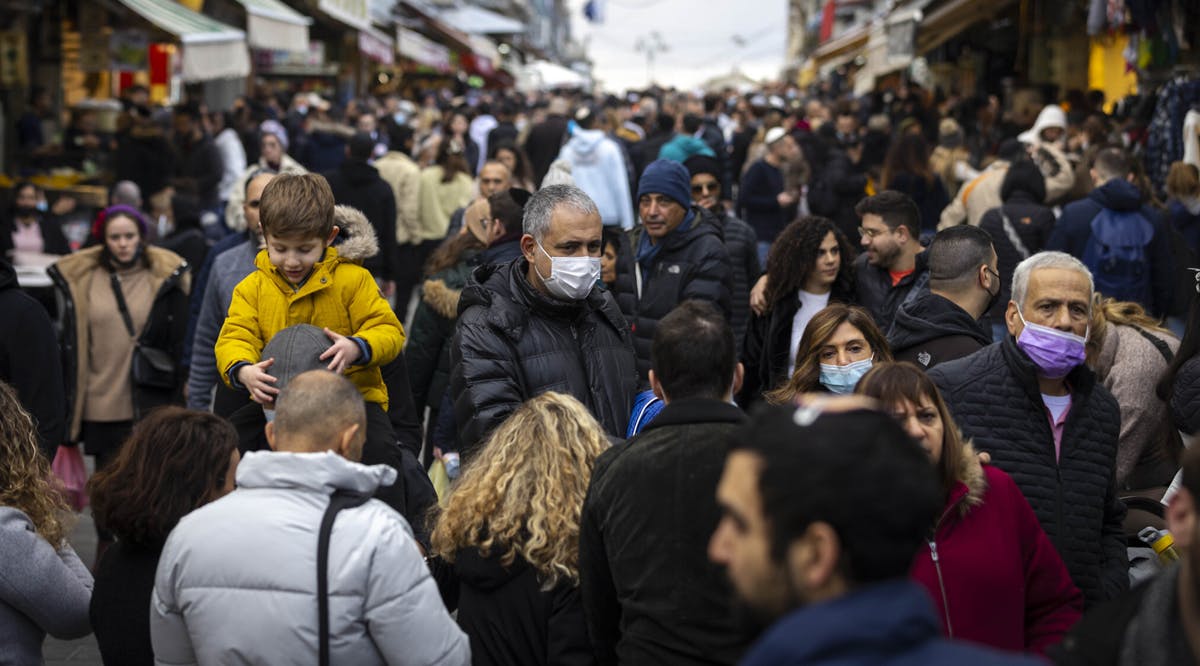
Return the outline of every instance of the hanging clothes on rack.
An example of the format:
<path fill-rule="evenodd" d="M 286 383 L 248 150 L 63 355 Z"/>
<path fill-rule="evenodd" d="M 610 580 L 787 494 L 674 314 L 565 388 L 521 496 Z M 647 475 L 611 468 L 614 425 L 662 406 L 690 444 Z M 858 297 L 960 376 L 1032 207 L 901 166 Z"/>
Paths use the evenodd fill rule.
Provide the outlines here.
<path fill-rule="evenodd" d="M 1164 186 L 1167 174 L 1172 163 L 1182 159 L 1184 151 L 1183 130 L 1185 116 L 1193 106 L 1200 103 L 1200 81 L 1175 79 L 1168 82 L 1159 90 L 1157 102 L 1151 122 L 1148 128 L 1148 136 L 1145 156 L 1147 173 L 1156 187 L 1161 190 Z"/>

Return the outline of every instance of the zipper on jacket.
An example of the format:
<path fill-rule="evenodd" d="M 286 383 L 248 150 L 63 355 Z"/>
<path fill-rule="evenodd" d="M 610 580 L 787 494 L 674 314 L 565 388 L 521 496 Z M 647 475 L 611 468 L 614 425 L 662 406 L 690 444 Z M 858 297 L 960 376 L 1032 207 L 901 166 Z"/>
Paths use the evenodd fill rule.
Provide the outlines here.
<path fill-rule="evenodd" d="M 932 561 L 934 565 L 943 604 L 944 617 L 946 624 L 947 636 L 953 638 L 954 636 L 950 616 L 948 604 L 948 598 L 944 583 L 936 541 L 931 538 L 928 543 L 931 553 Z"/>

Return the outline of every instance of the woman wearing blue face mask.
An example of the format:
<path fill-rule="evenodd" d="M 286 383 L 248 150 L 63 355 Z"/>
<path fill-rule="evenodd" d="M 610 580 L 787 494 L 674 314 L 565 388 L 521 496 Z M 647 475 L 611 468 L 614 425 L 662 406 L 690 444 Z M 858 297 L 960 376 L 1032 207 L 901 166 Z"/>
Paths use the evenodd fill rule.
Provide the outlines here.
<path fill-rule="evenodd" d="M 834 303 L 819 311 L 808 324 L 798 346 L 795 366 L 790 379 L 786 383 L 764 395 L 771 404 L 791 404 L 801 393 L 824 392 L 839 394 L 851 393 L 858 381 L 875 363 L 894 360 L 885 337 L 867 311 L 860 307 Z"/>

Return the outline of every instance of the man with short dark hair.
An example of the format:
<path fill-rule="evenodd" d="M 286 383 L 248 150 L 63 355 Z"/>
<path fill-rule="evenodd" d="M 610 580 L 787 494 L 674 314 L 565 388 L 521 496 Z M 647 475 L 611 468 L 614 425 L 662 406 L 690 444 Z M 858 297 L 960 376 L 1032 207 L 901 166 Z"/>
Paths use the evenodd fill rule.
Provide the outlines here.
<path fill-rule="evenodd" d="M 352 137 L 346 148 L 346 158 L 336 170 L 324 174 L 330 185 L 336 203 L 360 210 L 370 223 L 379 242 L 380 250 L 374 257 L 364 260 L 363 265 L 381 285 L 385 285 L 385 294 L 390 294 L 395 285 L 396 247 L 396 202 L 391 186 L 381 178 L 379 171 L 369 163 L 376 143 L 367 132 L 359 132 Z"/>
<path fill-rule="evenodd" d="M 876 195 L 862 199 L 854 209 L 861 219 L 860 233 L 863 252 L 856 260 L 858 304 L 870 311 L 882 331 L 889 331 L 897 310 L 902 303 L 916 298 L 928 283 L 927 255 L 920 243 L 920 212 L 914 201 L 908 196 L 899 192 L 886 190 Z"/>
<path fill-rule="evenodd" d="M 928 249 L 929 290 L 902 304 L 898 310 L 887 340 L 896 361 L 911 361 L 925 368 L 931 368 L 942 362 L 967 356 L 991 343 L 990 332 L 977 322 L 1000 295 L 1001 287 L 996 254 L 989 234 L 978 227 L 958 226 L 936 233 Z"/>
<path fill-rule="evenodd" d="M 706 543 L 720 516 L 713 496 L 723 463 L 728 438 L 745 418 L 741 410 L 729 401 L 741 384 L 742 368 L 736 361 L 732 330 L 721 313 L 708 302 L 686 300 L 660 321 L 653 342 L 653 367 L 649 377 L 655 393 L 667 404 L 636 438 L 601 455 L 596 462 L 581 520 L 580 575 L 584 607 L 597 658 L 601 664 L 735 664 L 751 637 L 738 626 L 729 603 L 730 590 L 719 569 L 706 560 Z"/>
<path fill-rule="evenodd" d="M 174 177 L 171 183 L 176 189 L 195 195 L 202 210 L 215 210 L 219 204 L 219 187 L 224 170 L 222 158 L 219 150 L 205 129 L 199 107 L 190 104 L 176 107 L 174 111 L 174 143 L 177 154 Z"/>
<path fill-rule="evenodd" d="M 1096 282 L 1096 290 L 1117 300 L 1138 302 L 1155 317 L 1165 316 L 1171 304 L 1173 263 L 1168 232 L 1160 215 L 1150 206 L 1143 204 L 1142 194 L 1135 183 L 1130 159 L 1121 148 L 1105 148 L 1097 154 L 1090 173 L 1095 187 L 1085 199 L 1066 204 L 1045 249 L 1063 251 L 1081 260 L 1091 271 Z"/>
<path fill-rule="evenodd" d="M 869 408 L 874 405 L 860 397 L 844 397 L 796 408 L 774 407 L 756 414 L 730 441 L 732 445 L 716 495 L 724 514 L 709 543 L 710 558 L 725 566 L 741 601 L 765 624 L 771 625 L 741 662 L 745 666 L 846 664 L 952 666 L 995 666 L 1039 663 L 1032 659 L 943 639 L 943 628 L 925 590 L 907 578 L 914 555 L 923 544 L 943 497 L 927 455 L 890 416 Z"/>

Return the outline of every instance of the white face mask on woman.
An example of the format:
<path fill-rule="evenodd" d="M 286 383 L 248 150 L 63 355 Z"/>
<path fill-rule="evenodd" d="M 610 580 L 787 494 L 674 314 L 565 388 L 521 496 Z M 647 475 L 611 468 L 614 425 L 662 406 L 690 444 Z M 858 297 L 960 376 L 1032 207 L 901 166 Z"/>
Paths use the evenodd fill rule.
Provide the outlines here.
<path fill-rule="evenodd" d="M 579 301 L 586 298 L 600 278 L 601 272 L 600 258 L 594 257 L 555 257 L 550 255 L 538 241 L 538 247 L 551 261 L 551 273 L 549 277 L 542 276 L 535 264 L 534 269 L 550 294 L 562 300 Z"/>

